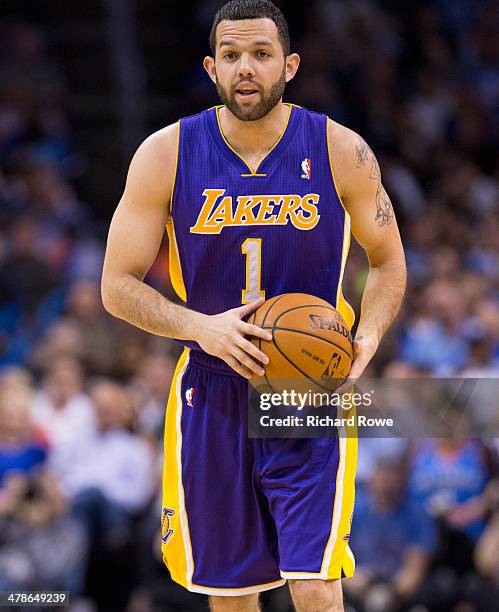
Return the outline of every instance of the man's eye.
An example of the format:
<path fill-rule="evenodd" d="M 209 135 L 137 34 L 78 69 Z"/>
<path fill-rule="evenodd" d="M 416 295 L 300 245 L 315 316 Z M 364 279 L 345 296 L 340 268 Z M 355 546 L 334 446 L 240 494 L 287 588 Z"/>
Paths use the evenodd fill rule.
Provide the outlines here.
<path fill-rule="evenodd" d="M 258 57 L 262 57 L 263 58 L 271 56 L 265 51 L 258 51 L 257 53 Z"/>
<path fill-rule="evenodd" d="M 233 52 L 226 52 L 223 57 L 227 60 L 229 61 L 233 59 L 234 59 L 235 55 Z"/>

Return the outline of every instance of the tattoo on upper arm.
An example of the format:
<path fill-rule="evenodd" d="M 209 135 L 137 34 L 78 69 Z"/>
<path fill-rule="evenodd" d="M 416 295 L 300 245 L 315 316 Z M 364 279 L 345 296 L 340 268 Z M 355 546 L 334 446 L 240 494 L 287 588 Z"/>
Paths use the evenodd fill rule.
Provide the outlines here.
<path fill-rule="evenodd" d="M 371 158 L 371 167 L 369 179 L 377 181 L 376 204 L 376 215 L 374 220 L 378 222 L 378 226 L 382 227 L 390 224 L 394 217 L 393 207 L 389 197 L 381 182 L 381 174 L 378 162 L 372 150 L 363 139 L 360 139 L 360 145 L 356 145 L 357 163 L 357 169 L 365 165 L 370 154 Z"/>
<path fill-rule="evenodd" d="M 382 227 L 382 226 L 390 224 L 394 216 L 393 209 L 390 199 L 386 191 L 380 182 L 376 196 L 376 200 L 377 212 L 375 217 L 375 221 L 378 221 L 378 226 Z"/>
<path fill-rule="evenodd" d="M 363 142 L 362 140 L 360 147 L 358 144 L 356 147 L 357 160 L 357 164 L 356 167 L 359 168 L 365 165 L 366 162 L 368 157 L 369 149 L 367 143 Z"/>
<path fill-rule="evenodd" d="M 381 174 L 378 162 L 371 150 L 372 158 L 372 162 L 370 174 L 370 179 L 376 180 L 380 182 L 381 180 Z"/>

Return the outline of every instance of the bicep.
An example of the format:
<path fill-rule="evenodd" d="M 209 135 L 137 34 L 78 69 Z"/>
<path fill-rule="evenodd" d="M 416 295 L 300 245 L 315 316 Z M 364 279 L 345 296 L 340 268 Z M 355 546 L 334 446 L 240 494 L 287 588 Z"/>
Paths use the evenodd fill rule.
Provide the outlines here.
<path fill-rule="evenodd" d="M 389 260 L 398 259 L 403 256 L 403 250 L 397 223 L 391 201 L 381 181 L 381 177 L 375 179 L 364 176 L 351 190 L 351 194 L 346 199 L 346 203 L 351 219 L 352 234 L 366 252 L 371 265 L 375 266 Z"/>
<path fill-rule="evenodd" d="M 107 244 L 103 276 L 108 278 L 123 275 L 130 274 L 142 280 L 155 260 L 163 237 L 168 215 L 168 209 L 172 180 L 172 169 L 176 150 L 158 151 L 157 143 L 148 139 L 138 149 L 130 165 L 124 192 L 111 221 Z"/>
<path fill-rule="evenodd" d="M 114 214 L 109 231 L 104 267 L 104 273 L 113 275 L 130 274 L 142 280 L 156 258 L 163 235 L 166 221 L 166 205 L 164 211 L 158 209 L 145 212 L 140 210 L 128 196 L 124 194 Z"/>
<path fill-rule="evenodd" d="M 378 265 L 384 261 L 403 258 L 402 245 L 393 207 L 389 197 L 382 183 L 379 165 L 375 155 L 366 142 L 351 130 L 329 122 L 330 139 L 334 143 L 332 163 L 337 174 L 342 199 L 350 216 L 352 232 L 355 238 L 367 253 L 371 265 Z"/>

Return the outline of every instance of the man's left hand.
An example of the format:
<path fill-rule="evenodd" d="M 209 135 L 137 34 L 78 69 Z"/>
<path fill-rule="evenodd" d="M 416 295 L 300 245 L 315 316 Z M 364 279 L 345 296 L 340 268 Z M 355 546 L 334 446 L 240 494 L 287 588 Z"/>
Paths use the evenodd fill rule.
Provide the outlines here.
<path fill-rule="evenodd" d="M 376 352 L 379 343 L 376 339 L 360 336 L 353 341 L 353 359 L 351 368 L 348 376 L 340 387 L 335 392 L 341 395 L 347 392 L 350 392 L 353 386 L 360 377 Z"/>

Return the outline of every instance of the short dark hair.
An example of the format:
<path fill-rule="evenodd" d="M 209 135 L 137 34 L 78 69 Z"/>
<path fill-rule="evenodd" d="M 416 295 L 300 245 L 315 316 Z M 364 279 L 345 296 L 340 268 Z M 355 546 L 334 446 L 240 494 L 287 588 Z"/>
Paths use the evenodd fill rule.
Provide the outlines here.
<path fill-rule="evenodd" d="M 209 43 L 213 56 L 215 56 L 216 48 L 216 29 L 219 23 L 224 20 L 237 20 L 267 18 L 273 21 L 276 25 L 279 38 L 285 56 L 289 55 L 290 51 L 290 40 L 288 26 L 287 22 L 282 12 L 274 3 L 269 0 L 232 0 L 219 9 L 214 18 L 210 34 Z"/>

